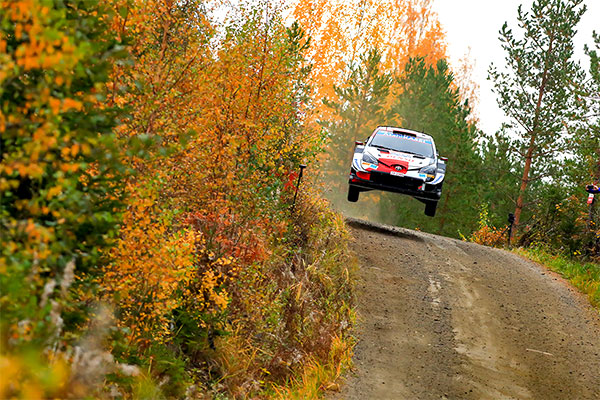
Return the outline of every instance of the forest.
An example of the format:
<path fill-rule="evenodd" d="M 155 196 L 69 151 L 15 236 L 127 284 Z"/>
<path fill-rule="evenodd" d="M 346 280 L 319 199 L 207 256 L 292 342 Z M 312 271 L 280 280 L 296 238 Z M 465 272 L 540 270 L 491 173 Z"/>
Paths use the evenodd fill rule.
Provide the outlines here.
<path fill-rule="evenodd" d="M 0 398 L 314 398 L 337 387 L 337 379 L 350 367 L 354 337 L 355 260 L 344 216 L 354 216 L 493 246 L 506 246 L 509 212 L 515 215 L 512 243 L 526 256 L 559 257 L 581 265 L 580 286 L 600 306 L 600 197 L 588 206 L 585 186 L 600 181 L 600 35 L 594 34 L 585 49 L 589 71 L 574 56 L 573 36 L 586 9 L 582 0 L 538 0 L 517 10 L 519 26 L 500 26 L 497 45 L 505 50 L 506 66 L 490 66 L 489 73 L 499 105 L 509 119 L 498 132 L 484 132 L 478 127 L 477 92 L 469 58 L 455 66 L 449 61 L 445 34 L 430 0 L 298 1 L 108 0 L 0 0 L 0 374 Z M 370 193 L 356 205 L 346 202 L 347 177 L 354 141 L 366 138 L 379 125 L 401 126 L 433 135 L 441 155 L 449 158 L 444 194 L 435 219 L 424 216 L 419 202 L 388 193 Z"/>

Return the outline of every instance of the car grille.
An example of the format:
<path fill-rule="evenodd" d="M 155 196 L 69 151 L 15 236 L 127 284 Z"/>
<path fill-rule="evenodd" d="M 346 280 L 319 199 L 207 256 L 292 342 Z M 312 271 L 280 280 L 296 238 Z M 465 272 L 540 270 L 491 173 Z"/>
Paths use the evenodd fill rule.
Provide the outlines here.
<path fill-rule="evenodd" d="M 404 176 L 400 177 L 391 175 L 387 173 L 382 173 L 373 171 L 371 174 L 371 182 L 378 183 L 383 185 L 416 190 L 422 185 L 423 181 L 419 179 Z"/>

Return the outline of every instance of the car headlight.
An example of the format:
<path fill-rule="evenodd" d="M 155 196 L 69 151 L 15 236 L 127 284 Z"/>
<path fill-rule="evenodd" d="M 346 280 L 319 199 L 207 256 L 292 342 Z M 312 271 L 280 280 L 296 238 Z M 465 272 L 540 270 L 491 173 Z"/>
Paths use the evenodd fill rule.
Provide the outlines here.
<path fill-rule="evenodd" d="M 426 176 L 426 181 L 430 181 L 434 179 L 436 174 L 437 168 L 435 164 L 431 164 L 431 165 L 424 167 L 419 170 L 419 173 L 427 175 Z"/>
<path fill-rule="evenodd" d="M 363 163 L 368 163 L 377 166 L 378 164 L 378 160 L 373 156 L 367 153 L 363 153 Z"/>

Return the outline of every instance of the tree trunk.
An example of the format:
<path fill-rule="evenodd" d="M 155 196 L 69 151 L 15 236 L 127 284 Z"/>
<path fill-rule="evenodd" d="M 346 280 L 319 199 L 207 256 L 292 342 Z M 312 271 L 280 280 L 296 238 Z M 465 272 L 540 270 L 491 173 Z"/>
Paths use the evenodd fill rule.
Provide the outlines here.
<path fill-rule="evenodd" d="M 514 223 L 515 229 L 519 225 L 521 213 L 523 208 L 524 196 L 529 180 L 529 175 L 532 163 L 533 157 L 533 152 L 535 144 L 535 134 L 532 134 L 528 150 L 526 156 L 525 164 L 522 177 L 521 182 L 518 199 L 517 198 L 515 213 L 514 212 L 515 219 Z"/>
<path fill-rule="evenodd" d="M 515 216 L 514 226 L 515 230 L 518 228 L 520 222 L 520 218 L 523 207 L 525 191 L 529 182 L 529 175 L 533 161 L 536 137 L 539 129 L 539 115 L 548 77 L 548 71 L 549 67 L 548 62 L 553 49 L 553 34 L 551 34 L 549 46 L 547 51 L 547 55 L 545 63 L 535 111 L 535 115 L 531 132 L 530 142 L 527 150 L 524 169 L 521 181 L 521 184 L 514 214 Z"/>

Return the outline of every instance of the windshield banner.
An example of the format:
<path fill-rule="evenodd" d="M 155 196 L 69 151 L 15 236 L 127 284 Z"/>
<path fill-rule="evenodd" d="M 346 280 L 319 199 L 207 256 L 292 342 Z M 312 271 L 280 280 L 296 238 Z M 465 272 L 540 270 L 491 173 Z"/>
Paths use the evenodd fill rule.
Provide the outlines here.
<path fill-rule="evenodd" d="M 416 137 L 417 136 L 407 135 L 402 133 L 398 133 L 386 131 L 379 131 L 376 135 L 381 135 L 400 138 L 428 144 L 432 144 L 432 141 L 427 139 Z"/>

